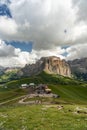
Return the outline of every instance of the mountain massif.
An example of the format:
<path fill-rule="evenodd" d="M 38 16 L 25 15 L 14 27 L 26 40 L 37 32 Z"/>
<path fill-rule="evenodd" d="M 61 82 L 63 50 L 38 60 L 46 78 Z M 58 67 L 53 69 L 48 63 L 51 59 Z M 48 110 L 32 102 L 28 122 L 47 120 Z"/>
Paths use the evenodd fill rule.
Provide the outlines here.
<path fill-rule="evenodd" d="M 21 68 L 11 68 L 7 67 L 9 68 L 5 68 L 1 66 L 0 67 L 0 82 L 6 82 L 10 80 L 18 79 L 22 77 L 26 77 L 30 76 L 37 75 L 44 71 L 45 72 L 49 74 L 56 74 L 61 75 L 67 77 L 72 77 L 72 76 L 77 79 L 85 81 L 87 81 L 87 58 L 77 59 L 70 61 L 61 60 L 59 57 L 53 56 L 49 56 L 51 57 L 43 57 L 34 64 L 26 64 L 25 67 Z"/>
<path fill-rule="evenodd" d="M 83 58 L 81 59 L 77 59 L 70 61 L 68 61 L 68 63 L 70 66 L 72 74 L 78 79 L 87 81 L 87 58 Z"/>
<path fill-rule="evenodd" d="M 27 65 L 19 71 L 19 75 L 21 76 L 25 75 L 23 76 L 30 76 L 38 74 L 43 71 L 47 72 L 49 74 L 57 74 L 68 77 L 71 77 L 71 71 L 68 63 L 64 60 L 62 60 L 58 57 L 54 56 L 49 56 L 51 57 L 43 57 L 34 64 L 28 65 Z"/>

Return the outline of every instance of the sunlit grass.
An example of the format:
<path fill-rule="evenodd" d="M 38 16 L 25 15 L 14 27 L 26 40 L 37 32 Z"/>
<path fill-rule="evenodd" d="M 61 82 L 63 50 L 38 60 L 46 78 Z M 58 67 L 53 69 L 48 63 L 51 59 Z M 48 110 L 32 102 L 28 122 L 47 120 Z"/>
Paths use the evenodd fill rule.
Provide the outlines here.
<path fill-rule="evenodd" d="M 86 106 L 76 105 L 63 105 L 63 109 L 59 110 L 57 106 L 59 105 L 33 105 L 31 106 L 17 106 L 5 108 L 6 107 L 0 108 L 0 129 L 7 130 L 54 130 L 86 130 L 87 128 L 87 115 L 83 113 L 79 114 L 75 113 L 77 111 L 76 108 L 78 107 L 86 111 Z"/>

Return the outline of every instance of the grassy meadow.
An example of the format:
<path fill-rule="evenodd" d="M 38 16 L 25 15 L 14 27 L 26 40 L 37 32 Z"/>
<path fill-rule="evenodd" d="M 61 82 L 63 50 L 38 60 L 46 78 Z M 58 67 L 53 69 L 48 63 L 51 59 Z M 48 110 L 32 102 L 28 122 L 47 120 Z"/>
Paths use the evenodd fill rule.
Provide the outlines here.
<path fill-rule="evenodd" d="M 22 78 L 18 80 L 11 81 L 7 83 L 3 86 L 0 86 L 0 130 L 87 130 L 87 84 L 82 82 L 77 81 L 73 79 L 67 78 L 61 76 L 55 75 L 49 75 L 43 72 L 43 73 L 40 74 L 36 76 Z M 43 98 L 42 103 L 43 104 L 37 104 L 27 105 L 19 104 L 18 101 L 23 98 L 24 95 L 28 94 L 28 90 L 26 89 L 22 89 L 21 90 L 20 85 L 24 83 L 29 83 L 31 82 L 35 82 L 33 83 L 38 84 L 42 83 L 47 84 L 50 89 L 52 89 L 52 92 L 57 94 L 61 97 L 56 99 L 50 98 Z M 26 99 L 26 101 L 24 102 L 31 100 L 35 100 L 33 99 Z M 7 86 L 7 88 L 3 87 L 6 86 Z M 46 104 L 44 103 L 45 101 L 46 103 Z M 62 106 L 62 108 L 59 107 Z"/>
<path fill-rule="evenodd" d="M 83 111 L 87 111 L 87 107 L 84 105 L 63 105 L 64 108 L 60 110 L 56 107 L 58 107 L 58 105 L 31 105 L 27 106 L 29 105 L 25 106 L 12 106 L 4 107 L 0 108 L 0 130 L 87 130 L 87 115 L 83 113 L 85 112 Z M 76 113 L 78 106 L 82 111 L 83 112 L 79 114 L 77 113 Z"/>

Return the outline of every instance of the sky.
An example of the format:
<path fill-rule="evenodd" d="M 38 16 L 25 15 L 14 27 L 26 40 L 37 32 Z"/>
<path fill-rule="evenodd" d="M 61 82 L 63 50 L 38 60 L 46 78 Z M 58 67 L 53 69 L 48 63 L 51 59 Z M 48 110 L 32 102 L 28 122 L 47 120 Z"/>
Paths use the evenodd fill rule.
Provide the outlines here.
<path fill-rule="evenodd" d="M 35 61 L 41 58 L 41 57 L 52 56 L 56 56 L 66 60 L 73 60 L 79 58 L 87 57 L 87 4 L 87 0 L 54 0 L 56 1 L 50 0 L 0 0 L 0 66 L 11 67 L 15 67 L 17 66 L 22 67 L 26 64 L 31 64 L 37 62 Z"/>

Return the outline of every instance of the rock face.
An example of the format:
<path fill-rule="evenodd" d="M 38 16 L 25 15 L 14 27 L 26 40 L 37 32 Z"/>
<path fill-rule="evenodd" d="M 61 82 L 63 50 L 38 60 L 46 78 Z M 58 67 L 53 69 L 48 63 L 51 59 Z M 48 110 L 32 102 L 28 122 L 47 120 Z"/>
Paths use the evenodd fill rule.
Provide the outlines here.
<path fill-rule="evenodd" d="M 76 59 L 72 61 L 68 61 L 69 64 L 73 75 L 79 79 L 79 80 L 83 80 L 87 81 L 87 58 L 83 58 L 81 59 Z"/>
<path fill-rule="evenodd" d="M 43 57 L 38 61 L 35 63 L 37 64 L 27 65 L 23 68 L 21 69 L 20 73 L 21 77 L 22 75 L 29 76 L 33 75 L 38 74 L 43 71 L 44 71 L 50 74 L 58 74 L 64 76 L 71 77 L 71 72 L 70 68 L 68 64 L 65 60 L 61 60 L 60 58 L 53 56 L 49 57 Z"/>
<path fill-rule="evenodd" d="M 73 74 L 73 72 L 76 72 L 87 73 L 87 58 L 83 58 L 81 59 L 76 59 L 72 61 L 68 61 L 69 64 L 71 68 Z"/>
<path fill-rule="evenodd" d="M 71 72 L 69 66 L 65 60 L 61 60 L 60 58 L 54 56 L 52 57 L 43 58 L 45 62 L 45 64 L 44 71 L 50 74 L 58 74 L 64 76 L 71 77 Z"/>

